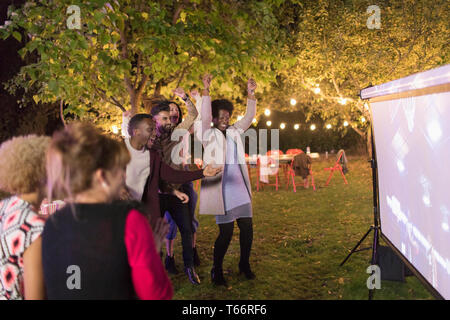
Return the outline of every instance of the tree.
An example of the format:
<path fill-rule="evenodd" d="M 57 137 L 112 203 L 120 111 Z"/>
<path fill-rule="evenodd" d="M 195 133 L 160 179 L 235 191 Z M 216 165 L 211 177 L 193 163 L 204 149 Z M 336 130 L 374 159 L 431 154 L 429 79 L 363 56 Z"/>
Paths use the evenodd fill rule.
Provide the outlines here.
<path fill-rule="evenodd" d="M 348 0 L 307 0 L 305 1 L 287 1 L 280 10 L 280 15 L 284 16 L 285 25 L 292 40 L 288 45 L 291 54 L 297 58 L 294 66 L 279 73 L 277 82 L 264 95 L 267 104 L 282 110 L 291 110 L 302 106 L 309 117 L 318 114 L 335 126 L 347 121 L 350 127 L 366 139 L 369 151 L 370 139 L 368 132 L 370 117 L 369 107 L 359 97 L 359 91 L 366 87 L 383 83 L 445 64 L 450 61 L 449 41 L 450 37 L 449 27 L 450 13 L 448 0 L 426 0 L 422 1 L 400 0 L 383 1 L 379 5 L 381 13 L 381 29 L 368 29 L 367 20 L 374 13 L 367 13 L 367 9 L 374 1 Z M 295 98 L 298 102 L 295 107 L 288 104 L 290 98 Z"/>
<path fill-rule="evenodd" d="M 281 1 L 208 1 L 196 0 L 168 1 L 101 0 L 83 1 L 63 0 L 57 1 L 44 0 L 37 2 L 29 1 L 19 8 L 10 7 L 8 14 L 10 21 L 0 31 L 3 38 L 13 37 L 26 43 L 20 53 L 22 57 L 34 52 L 39 56 L 38 61 L 27 65 L 8 83 L 8 87 L 37 88 L 37 92 L 33 97 L 36 102 L 64 101 L 64 115 L 70 114 L 82 119 L 87 118 L 104 126 L 119 121 L 120 112 L 131 108 L 134 113 L 142 106 L 143 99 L 162 93 L 168 95 L 173 88 L 198 83 L 203 72 L 211 72 L 215 77 L 215 94 L 236 98 L 243 92 L 246 79 L 250 76 L 257 78 L 261 87 L 273 80 L 277 71 L 283 64 L 283 34 L 279 29 L 273 13 Z M 81 29 L 69 29 L 67 20 L 77 19 L 77 12 L 68 10 L 71 5 L 79 6 Z"/>

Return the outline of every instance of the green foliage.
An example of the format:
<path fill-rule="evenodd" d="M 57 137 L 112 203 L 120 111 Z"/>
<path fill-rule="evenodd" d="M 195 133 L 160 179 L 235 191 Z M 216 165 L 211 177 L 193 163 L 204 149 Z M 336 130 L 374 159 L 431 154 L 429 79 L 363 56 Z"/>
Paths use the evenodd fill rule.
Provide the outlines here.
<path fill-rule="evenodd" d="M 360 90 L 368 86 L 380 84 L 449 63 L 450 55 L 448 48 L 450 37 L 449 23 L 450 13 L 448 1 L 442 0 L 409 1 L 397 0 L 379 2 L 355 0 L 308 0 L 304 1 L 286 1 L 280 8 L 279 15 L 284 17 L 284 27 L 290 35 L 288 47 L 296 61 L 294 67 L 280 71 L 277 81 L 264 96 L 266 105 L 279 110 L 288 111 L 296 110 L 301 106 L 310 117 L 317 114 L 335 124 L 347 120 L 356 131 L 362 135 L 367 131 L 370 114 L 358 96 Z M 366 24 L 370 15 L 366 11 L 369 6 L 377 3 L 381 11 L 381 29 L 369 29 Z M 289 105 L 289 98 L 294 98 L 299 102 L 295 107 Z M 345 106 L 339 103 L 340 97 L 347 99 Z M 320 94 L 313 91 L 316 87 L 320 87 Z M 363 115 L 368 121 L 364 123 L 360 122 Z"/>
<path fill-rule="evenodd" d="M 65 113 L 81 118 L 89 117 L 98 112 L 92 120 L 101 124 L 111 124 L 111 118 L 119 118 L 120 109 L 139 108 L 144 97 L 161 93 L 169 95 L 175 86 L 189 87 L 194 84 L 201 84 L 200 78 L 203 73 L 210 72 L 215 76 L 214 94 L 235 98 L 241 96 L 248 76 L 257 78 L 262 88 L 273 80 L 282 60 L 284 35 L 279 29 L 273 12 L 277 5 L 271 1 L 159 1 L 84 1 L 63 0 L 59 1 L 29 1 L 21 8 L 9 8 L 10 25 L 0 31 L 3 38 L 12 36 L 26 44 L 20 53 L 22 57 L 32 53 L 39 55 L 38 62 L 25 66 L 13 80 L 14 86 L 23 87 L 37 86 L 38 90 L 33 98 L 37 102 L 53 102 L 62 99 L 66 105 Z M 81 13 L 81 29 L 68 29 L 66 20 L 71 16 L 65 12 L 70 5 L 78 5 Z"/>

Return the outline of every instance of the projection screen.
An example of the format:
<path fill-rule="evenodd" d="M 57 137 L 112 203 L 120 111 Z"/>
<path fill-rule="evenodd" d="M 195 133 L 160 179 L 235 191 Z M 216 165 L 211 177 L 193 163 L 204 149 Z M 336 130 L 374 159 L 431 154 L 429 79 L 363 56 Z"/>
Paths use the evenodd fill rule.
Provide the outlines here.
<path fill-rule="evenodd" d="M 442 67 L 362 90 L 361 99 L 369 99 L 371 112 L 378 169 L 378 187 L 381 229 L 382 234 L 416 270 L 441 297 L 450 299 L 450 64 Z"/>

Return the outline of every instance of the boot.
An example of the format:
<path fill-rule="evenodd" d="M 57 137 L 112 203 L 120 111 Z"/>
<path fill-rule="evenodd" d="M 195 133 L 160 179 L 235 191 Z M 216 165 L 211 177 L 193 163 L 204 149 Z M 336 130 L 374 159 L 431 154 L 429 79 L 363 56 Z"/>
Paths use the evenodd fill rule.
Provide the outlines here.
<path fill-rule="evenodd" d="M 200 280 L 193 267 L 186 267 L 185 270 L 185 274 L 187 275 L 190 282 L 195 285 L 199 285 L 200 284 Z"/>
<path fill-rule="evenodd" d="M 179 273 L 177 269 L 176 269 L 174 257 L 166 256 L 165 261 L 165 268 L 169 274 L 173 274 L 175 275 Z"/>
<path fill-rule="evenodd" d="M 256 278 L 256 276 L 252 271 L 249 264 L 245 265 L 242 265 L 240 262 L 239 267 L 239 273 L 241 274 L 243 273 L 247 279 L 251 280 Z"/>
<path fill-rule="evenodd" d="M 213 267 L 211 271 L 211 280 L 214 285 L 218 286 L 222 285 L 226 287 L 227 287 L 227 283 L 225 279 L 223 274 L 223 270 L 218 268 Z"/>

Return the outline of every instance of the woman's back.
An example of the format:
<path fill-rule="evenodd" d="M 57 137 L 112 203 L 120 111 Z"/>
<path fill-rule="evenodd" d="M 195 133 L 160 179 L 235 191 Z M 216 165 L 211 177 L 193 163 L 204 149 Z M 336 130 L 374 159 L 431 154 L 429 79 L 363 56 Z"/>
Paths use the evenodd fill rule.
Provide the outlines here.
<path fill-rule="evenodd" d="M 58 211 L 47 221 L 43 234 L 43 258 L 44 276 L 48 299 L 131 299 L 136 298 L 131 277 L 131 271 L 127 256 L 127 249 L 125 243 L 125 233 L 126 219 L 132 207 L 129 203 L 118 203 L 112 204 L 95 203 L 91 204 L 79 204 L 69 205 Z"/>

